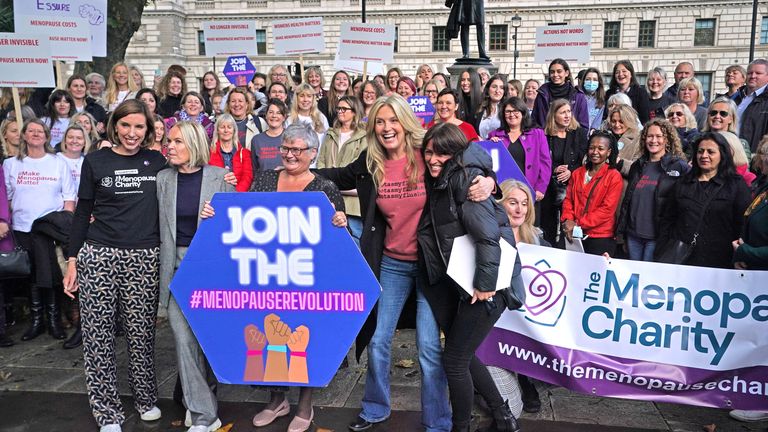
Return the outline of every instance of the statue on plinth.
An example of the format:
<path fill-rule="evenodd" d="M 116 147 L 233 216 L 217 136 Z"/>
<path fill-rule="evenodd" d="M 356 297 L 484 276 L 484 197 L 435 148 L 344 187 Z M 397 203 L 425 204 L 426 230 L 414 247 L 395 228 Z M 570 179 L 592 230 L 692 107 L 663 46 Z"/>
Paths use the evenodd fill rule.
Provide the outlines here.
<path fill-rule="evenodd" d="M 462 59 L 469 59 L 469 38 L 470 26 L 474 25 L 476 28 L 479 59 L 490 60 L 485 50 L 484 5 L 483 0 L 446 0 L 445 5 L 451 9 L 446 27 L 446 34 L 448 41 L 459 36 L 462 48 Z"/>

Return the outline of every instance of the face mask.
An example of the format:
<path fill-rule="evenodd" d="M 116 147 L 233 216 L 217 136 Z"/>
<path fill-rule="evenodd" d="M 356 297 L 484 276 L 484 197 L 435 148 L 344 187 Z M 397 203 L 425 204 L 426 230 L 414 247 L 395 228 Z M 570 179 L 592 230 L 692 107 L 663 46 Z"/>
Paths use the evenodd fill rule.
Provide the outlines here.
<path fill-rule="evenodd" d="M 596 81 L 585 81 L 583 86 L 586 91 L 590 93 L 592 93 L 596 91 L 598 87 L 598 82 Z"/>

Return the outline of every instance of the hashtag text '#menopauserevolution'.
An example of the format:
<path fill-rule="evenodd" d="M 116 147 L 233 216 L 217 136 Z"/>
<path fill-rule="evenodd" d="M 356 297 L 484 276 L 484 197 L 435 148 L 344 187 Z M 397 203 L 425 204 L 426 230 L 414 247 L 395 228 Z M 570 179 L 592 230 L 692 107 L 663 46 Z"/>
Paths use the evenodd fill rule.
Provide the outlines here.
<path fill-rule="evenodd" d="M 257 310 L 280 311 L 310 311 L 361 312 L 365 311 L 365 299 L 363 293 L 338 292 L 290 291 L 258 291 L 236 290 L 194 290 L 189 301 L 190 309 L 221 310 Z"/>

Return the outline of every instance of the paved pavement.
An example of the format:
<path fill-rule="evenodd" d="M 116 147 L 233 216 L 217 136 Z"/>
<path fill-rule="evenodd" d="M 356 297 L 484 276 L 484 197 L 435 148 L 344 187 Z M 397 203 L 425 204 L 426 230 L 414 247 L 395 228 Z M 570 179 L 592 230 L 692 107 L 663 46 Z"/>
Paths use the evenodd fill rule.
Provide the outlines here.
<path fill-rule="evenodd" d="M 18 342 L 24 326 L 23 322 L 11 328 L 9 333 L 17 343 L 14 347 L 0 349 L 0 432 L 53 431 L 97 431 L 85 395 L 82 350 L 61 350 L 61 342 L 44 335 L 31 342 Z M 730 420 L 726 411 L 688 406 L 596 397 L 574 393 L 558 387 L 540 384 L 543 409 L 538 415 L 523 414 L 522 419 L 523 431 L 559 432 L 572 431 L 606 432 L 635 431 L 702 431 L 704 425 L 716 424 L 716 431 L 766 431 L 768 422 L 747 424 Z M 173 340 L 170 327 L 164 322 L 157 328 L 157 370 L 163 419 L 153 423 L 141 422 L 132 407 L 127 379 L 127 357 L 124 341 L 118 342 L 119 380 L 121 394 L 125 395 L 124 407 L 128 416 L 124 431 L 184 431 L 181 421 L 184 411 L 171 400 L 176 374 Z M 366 362 L 358 364 L 352 360 L 348 368 L 340 370 L 329 387 L 315 393 L 315 428 L 319 431 L 345 431 L 347 423 L 356 416 L 362 395 Z M 391 420 L 371 430 L 405 432 L 420 431 L 418 361 L 413 368 L 392 368 L 392 400 L 394 411 Z M 232 432 L 256 431 L 249 420 L 268 398 L 267 392 L 250 386 L 221 385 L 219 390 L 220 416 L 224 422 L 233 424 Z M 393 364 L 402 359 L 416 359 L 413 330 L 398 331 L 394 345 Z M 286 417 L 272 426 L 259 429 L 265 432 L 284 432 L 290 419 Z M 488 415 L 482 408 L 475 407 L 481 425 Z M 297 395 L 294 390 L 290 397 L 294 403 Z"/>

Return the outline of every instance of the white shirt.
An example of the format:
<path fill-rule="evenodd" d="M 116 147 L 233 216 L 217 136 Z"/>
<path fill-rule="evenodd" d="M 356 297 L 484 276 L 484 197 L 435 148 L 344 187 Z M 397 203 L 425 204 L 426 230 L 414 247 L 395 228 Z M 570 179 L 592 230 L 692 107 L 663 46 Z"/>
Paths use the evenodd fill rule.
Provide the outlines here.
<path fill-rule="evenodd" d="M 56 156 L 65 162 L 72 177 L 74 185 L 75 192 L 79 191 L 80 179 L 82 166 L 84 159 L 83 155 L 76 159 L 72 159 L 66 156 L 62 153 L 57 153 Z"/>
<path fill-rule="evenodd" d="M 52 212 L 63 210 L 64 201 L 74 201 L 76 197 L 76 192 L 71 174 L 66 163 L 59 158 L 51 154 L 47 154 L 41 158 L 25 157 L 22 161 L 15 157 L 6 159 L 3 163 L 8 199 L 11 203 L 13 223 L 13 229 L 22 232 L 30 232 L 32 225 L 35 220 Z"/>
<path fill-rule="evenodd" d="M 48 117 L 42 117 L 41 120 L 48 126 L 50 130 L 51 138 L 50 144 L 55 147 L 58 144 L 63 140 L 64 134 L 70 123 L 70 118 L 60 118 L 53 124 L 51 124 L 51 119 Z"/>

